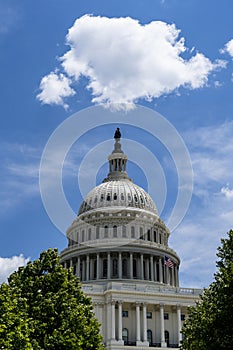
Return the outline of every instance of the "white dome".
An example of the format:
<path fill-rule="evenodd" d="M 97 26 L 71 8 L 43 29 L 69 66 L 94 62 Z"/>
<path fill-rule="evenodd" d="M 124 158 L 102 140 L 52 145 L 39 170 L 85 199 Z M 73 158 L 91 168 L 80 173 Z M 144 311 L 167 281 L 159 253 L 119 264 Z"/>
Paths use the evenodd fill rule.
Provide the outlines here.
<path fill-rule="evenodd" d="M 105 182 L 96 187 L 90 191 L 83 201 L 80 207 L 78 215 L 89 211 L 94 209 L 110 207 L 114 208 L 118 207 L 131 208 L 140 208 L 157 214 L 156 207 L 152 199 L 146 191 L 140 187 L 134 184 L 131 180 L 127 179 L 121 180 L 113 180 Z"/>

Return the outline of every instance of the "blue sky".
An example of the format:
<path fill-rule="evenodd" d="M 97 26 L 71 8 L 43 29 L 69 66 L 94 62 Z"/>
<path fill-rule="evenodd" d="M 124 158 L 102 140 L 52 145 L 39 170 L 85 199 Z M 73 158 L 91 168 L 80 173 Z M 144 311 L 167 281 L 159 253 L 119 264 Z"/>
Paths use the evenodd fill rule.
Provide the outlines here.
<path fill-rule="evenodd" d="M 62 175 L 62 183 L 66 198 L 73 211 L 77 212 L 84 192 L 94 183 L 100 183 L 107 171 L 105 159 L 112 149 L 111 140 L 116 126 L 122 127 L 122 147 L 131 157 L 127 171 L 136 183 L 150 190 L 153 175 L 146 163 L 141 163 L 144 150 L 148 160 L 151 152 L 155 161 L 154 181 L 159 191 L 162 172 L 166 181 L 166 196 L 161 216 L 167 223 L 179 191 L 179 168 L 166 147 L 165 135 L 160 141 L 155 118 L 150 125 L 151 133 L 145 130 L 150 112 L 140 116 L 136 104 L 146 107 L 154 113 L 158 113 L 175 128 L 184 141 L 190 155 L 193 172 L 193 189 L 191 202 L 181 223 L 171 234 L 170 243 L 182 259 L 180 276 L 182 287 L 206 287 L 212 280 L 215 269 L 216 253 L 220 240 L 232 226 L 233 216 L 233 177 L 232 173 L 233 129 L 233 44 L 232 1 L 166 0 L 109 1 L 43 0 L 39 2 L 26 0 L 0 0 L 0 106 L 1 110 L 0 147 L 1 160 L 0 215 L 0 281 L 4 280 L 10 271 L 30 259 L 35 259 L 41 251 L 50 247 L 57 247 L 61 250 L 66 247 L 66 238 L 52 222 L 43 205 L 40 193 L 39 180 L 40 161 L 46 144 L 53 132 L 76 113 L 77 138 L 65 158 Z M 63 144 L 62 140 L 54 151 L 54 164 L 45 171 L 56 176 Z M 91 168 L 86 182 L 82 179 L 86 164 Z M 150 193 L 156 203 L 163 197 L 162 193 Z M 102 124 L 101 113 L 109 116 L 109 123 Z M 96 149 L 97 170 L 93 165 L 93 153 Z M 87 125 L 89 106 L 93 124 Z M 125 123 L 117 121 L 118 116 L 125 116 Z M 102 142 L 107 154 L 100 154 Z M 48 180 L 46 190 L 51 193 L 51 184 Z M 135 122 L 126 119 L 135 114 Z M 59 212 L 56 200 L 53 207 Z"/>

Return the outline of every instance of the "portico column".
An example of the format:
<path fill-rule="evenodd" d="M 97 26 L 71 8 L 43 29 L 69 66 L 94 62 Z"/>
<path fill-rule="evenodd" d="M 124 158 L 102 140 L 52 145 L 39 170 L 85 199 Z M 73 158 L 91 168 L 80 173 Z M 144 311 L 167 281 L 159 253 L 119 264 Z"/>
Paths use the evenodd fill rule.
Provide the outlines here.
<path fill-rule="evenodd" d="M 89 271 L 90 265 L 89 267 L 90 263 L 89 255 L 87 255 L 86 262 L 86 279 L 88 282 L 89 278 Z"/>
<path fill-rule="evenodd" d="M 112 302 L 111 305 L 111 339 L 114 340 L 115 340 L 115 302 Z"/>
<path fill-rule="evenodd" d="M 100 277 L 100 257 L 98 252 L 97 254 L 97 259 L 96 274 L 96 278 L 99 279 Z"/>
<path fill-rule="evenodd" d="M 130 253 L 130 279 L 133 279 L 133 255 L 134 254 Z"/>
<path fill-rule="evenodd" d="M 136 303 L 136 341 L 139 342 L 140 342 L 140 304 L 138 303 Z"/>
<path fill-rule="evenodd" d="M 182 329 L 181 320 L 181 306 L 179 305 L 177 305 L 177 322 L 178 338 L 177 336 L 178 340 L 178 345 L 180 346 L 182 340 L 181 327 Z"/>
<path fill-rule="evenodd" d="M 110 276 L 111 268 L 111 257 L 109 252 L 107 255 L 107 278 L 109 281 L 111 274 Z"/>
<path fill-rule="evenodd" d="M 162 304 L 160 304 L 160 321 L 161 327 L 160 325 L 161 331 L 161 347 L 166 347 L 167 345 L 165 341 L 164 323 L 164 305 Z"/>
<path fill-rule="evenodd" d="M 147 342 L 147 324 L 146 309 L 146 303 L 144 303 L 143 306 L 143 342 Z"/>
<path fill-rule="evenodd" d="M 159 279 L 160 283 L 163 283 L 163 275 L 162 264 L 162 260 L 163 259 L 159 258 Z"/>
<path fill-rule="evenodd" d="M 140 255 L 140 259 L 141 265 L 140 263 L 141 267 L 141 278 L 143 281 L 144 277 L 144 273 L 143 258 L 143 254 Z"/>
<path fill-rule="evenodd" d="M 150 260 L 151 274 L 151 279 L 153 282 L 154 278 L 154 267 L 153 260 L 153 256 L 150 256 Z"/>
<path fill-rule="evenodd" d="M 118 261 L 118 265 L 119 275 L 119 279 L 122 279 L 122 257 L 121 252 L 119 252 Z"/>
<path fill-rule="evenodd" d="M 70 262 L 70 266 L 72 269 L 73 265 L 73 261 L 71 257 Z"/>
<path fill-rule="evenodd" d="M 118 302 L 118 340 L 121 341 L 122 341 L 122 302 L 120 302 L 122 301 Z"/>

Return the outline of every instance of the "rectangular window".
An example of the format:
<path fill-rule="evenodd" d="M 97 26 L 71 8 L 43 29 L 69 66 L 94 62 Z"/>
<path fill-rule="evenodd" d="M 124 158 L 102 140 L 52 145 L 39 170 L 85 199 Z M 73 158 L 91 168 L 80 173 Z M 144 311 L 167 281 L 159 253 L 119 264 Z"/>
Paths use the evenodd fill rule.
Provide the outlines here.
<path fill-rule="evenodd" d="M 168 320 L 169 318 L 169 314 L 168 313 L 164 313 L 164 320 Z"/>
<path fill-rule="evenodd" d="M 128 311 L 124 310 L 122 312 L 122 317 L 128 317 Z"/>
<path fill-rule="evenodd" d="M 181 321 L 184 321 L 185 319 L 185 315 L 183 314 L 181 314 Z"/>
<path fill-rule="evenodd" d="M 152 312 L 148 312 L 147 311 L 146 316 L 148 319 L 152 319 Z"/>

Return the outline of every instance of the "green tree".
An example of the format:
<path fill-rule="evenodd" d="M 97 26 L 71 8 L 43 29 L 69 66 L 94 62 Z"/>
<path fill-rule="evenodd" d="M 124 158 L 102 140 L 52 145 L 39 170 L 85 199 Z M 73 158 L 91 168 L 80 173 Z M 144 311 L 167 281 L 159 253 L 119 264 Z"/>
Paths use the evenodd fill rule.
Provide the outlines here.
<path fill-rule="evenodd" d="M 99 324 L 94 316 L 91 301 L 82 291 L 79 281 L 73 274 L 71 269 L 66 269 L 62 267 L 57 250 L 50 249 L 47 251 L 42 252 L 39 259 L 28 263 L 26 267 L 22 267 L 11 275 L 8 280 L 8 284 L 4 283 L 0 286 L 0 349 L 15 350 L 38 350 L 42 349 L 55 350 L 92 350 L 103 349 L 102 344 L 102 339 L 99 333 Z"/>
<path fill-rule="evenodd" d="M 217 255 L 219 259 L 216 264 L 218 269 L 213 282 L 202 294 L 200 300 L 195 307 L 189 307 L 189 317 L 185 322 L 182 331 L 184 338 L 181 349 L 190 350 L 231 350 L 233 342 L 233 230 L 229 230 L 227 238 L 221 240 L 222 246 L 218 248 L 218 252 Z"/>

